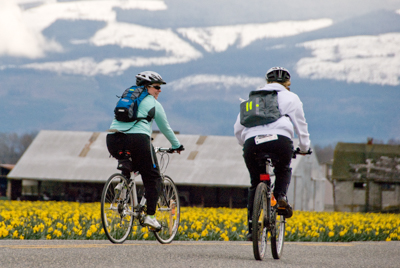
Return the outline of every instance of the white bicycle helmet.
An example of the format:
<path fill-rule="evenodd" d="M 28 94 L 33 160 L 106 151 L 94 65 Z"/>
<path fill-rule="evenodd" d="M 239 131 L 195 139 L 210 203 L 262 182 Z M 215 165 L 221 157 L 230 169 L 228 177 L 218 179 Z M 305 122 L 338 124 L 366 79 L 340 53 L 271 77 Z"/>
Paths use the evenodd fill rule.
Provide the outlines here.
<path fill-rule="evenodd" d="M 145 71 L 136 75 L 136 85 L 139 86 L 149 84 L 159 83 L 160 84 L 166 84 L 166 83 L 158 73 L 151 71 Z"/>
<path fill-rule="evenodd" d="M 282 83 L 287 81 L 290 80 L 290 74 L 288 70 L 282 67 L 271 67 L 267 72 L 265 76 L 267 82 L 282 82 Z"/>

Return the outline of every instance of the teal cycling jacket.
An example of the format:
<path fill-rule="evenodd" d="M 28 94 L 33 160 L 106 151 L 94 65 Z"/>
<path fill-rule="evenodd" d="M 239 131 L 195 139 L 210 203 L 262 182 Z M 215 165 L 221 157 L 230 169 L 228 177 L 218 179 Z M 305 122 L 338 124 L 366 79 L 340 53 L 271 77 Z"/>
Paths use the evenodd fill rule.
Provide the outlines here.
<path fill-rule="evenodd" d="M 152 95 L 147 95 L 142 101 L 139 106 L 138 113 L 137 117 L 147 117 L 149 111 L 155 106 L 155 115 L 153 119 L 150 123 L 146 120 L 141 120 L 138 122 L 124 122 L 118 121 L 114 118 L 111 124 L 110 129 L 115 129 L 122 132 L 129 134 L 138 133 L 147 135 L 151 138 L 152 130 L 152 125 L 153 121 L 155 121 L 159 129 L 165 136 L 171 144 L 173 149 L 177 149 L 181 145 L 175 134 L 171 128 L 169 124 L 164 110 L 162 106 Z"/>

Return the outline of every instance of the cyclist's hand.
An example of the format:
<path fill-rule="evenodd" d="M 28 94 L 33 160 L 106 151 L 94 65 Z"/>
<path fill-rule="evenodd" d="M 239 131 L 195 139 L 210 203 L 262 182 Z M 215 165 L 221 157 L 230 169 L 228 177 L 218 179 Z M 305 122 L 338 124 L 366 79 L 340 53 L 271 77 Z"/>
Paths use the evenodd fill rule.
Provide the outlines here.
<path fill-rule="evenodd" d="M 311 155 L 312 153 L 312 151 L 310 147 L 307 152 L 301 151 L 300 148 L 297 148 L 296 150 L 296 154 L 299 154 L 304 156 L 305 155 Z"/>
<path fill-rule="evenodd" d="M 167 152 L 172 153 L 176 152 L 180 154 L 181 151 L 185 150 L 184 146 L 183 145 L 179 145 L 181 146 L 175 149 L 172 149 L 172 148 Z"/>
<path fill-rule="evenodd" d="M 175 149 L 178 154 L 179 152 L 179 155 L 181 151 L 185 150 L 184 146 L 182 145 L 180 145 L 180 147 L 176 149 Z"/>

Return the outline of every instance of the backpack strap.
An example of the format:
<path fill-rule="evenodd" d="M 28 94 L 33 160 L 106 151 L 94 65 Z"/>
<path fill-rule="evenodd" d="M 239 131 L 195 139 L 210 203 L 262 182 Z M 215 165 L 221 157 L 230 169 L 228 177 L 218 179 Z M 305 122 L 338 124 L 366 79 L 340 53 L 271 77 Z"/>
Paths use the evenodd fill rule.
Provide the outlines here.
<path fill-rule="evenodd" d="M 147 117 L 145 117 L 137 118 L 137 120 L 133 122 L 135 123 L 129 128 L 129 129 L 121 131 L 122 130 L 118 131 L 124 133 L 132 129 L 136 124 L 137 123 L 140 121 L 145 120 L 149 123 L 154 117 L 155 115 L 155 106 L 149 110 L 148 113 Z"/>

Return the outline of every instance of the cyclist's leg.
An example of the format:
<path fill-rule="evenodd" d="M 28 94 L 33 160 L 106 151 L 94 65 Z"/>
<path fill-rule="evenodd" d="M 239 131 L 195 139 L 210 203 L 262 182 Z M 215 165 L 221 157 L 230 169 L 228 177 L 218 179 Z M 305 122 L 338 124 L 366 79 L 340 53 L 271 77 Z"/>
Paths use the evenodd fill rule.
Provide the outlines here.
<path fill-rule="evenodd" d="M 275 167 L 274 171 L 276 178 L 275 184 L 274 195 L 278 200 L 282 197 L 286 197 L 287 191 L 290 184 L 291 178 L 291 170 L 290 165 L 283 165 L 279 167 Z"/>
<path fill-rule="evenodd" d="M 260 166 L 258 162 L 256 161 L 255 156 L 256 151 L 257 152 L 258 148 L 254 141 L 254 138 L 251 138 L 245 141 L 244 147 L 244 151 L 243 155 L 245 163 L 250 175 L 250 181 L 251 185 L 248 191 L 248 206 L 247 204 L 248 212 L 248 227 L 249 233 L 248 238 L 252 237 L 251 236 L 252 230 L 252 224 L 253 206 L 256 189 L 260 181 L 260 174 L 265 173 L 265 167 Z"/>
<path fill-rule="evenodd" d="M 278 135 L 279 139 L 273 144 L 275 153 L 276 159 L 273 158 L 274 171 L 276 178 L 274 192 L 274 194 L 277 198 L 280 194 L 285 196 L 291 180 L 291 170 L 290 166 L 293 152 L 293 145 L 292 140 L 286 137 Z"/>
<path fill-rule="evenodd" d="M 278 202 L 278 207 L 284 207 L 291 212 L 286 215 L 288 218 L 291 217 L 292 211 L 287 199 L 287 191 L 290 184 L 291 178 L 291 170 L 290 165 L 292 157 L 293 151 L 293 145 L 292 140 L 288 138 L 280 135 L 274 146 L 280 149 L 275 150 L 277 159 L 273 159 L 274 168 L 274 172 L 276 177 L 275 183 L 274 194 Z"/>
<path fill-rule="evenodd" d="M 132 147 L 132 160 L 134 164 L 134 168 L 140 172 L 145 189 L 145 195 L 147 202 L 147 214 L 151 216 L 155 214 L 159 194 L 161 185 L 161 177 L 157 160 L 154 150 L 150 142 L 150 137 L 144 134 L 129 134 L 133 136 L 129 140 L 129 147 Z"/>
<path fill-rule="evenodd" d="M 252 231 L 252 221 L 254 201 L 256 189 L 257 188 L 251 187 L 248 188 L 248 202 L 247 206 L 248 212 L 247 214 L 248 218 L 248 233 L 247 240 L 250 240 L 251 235 Z"/>

